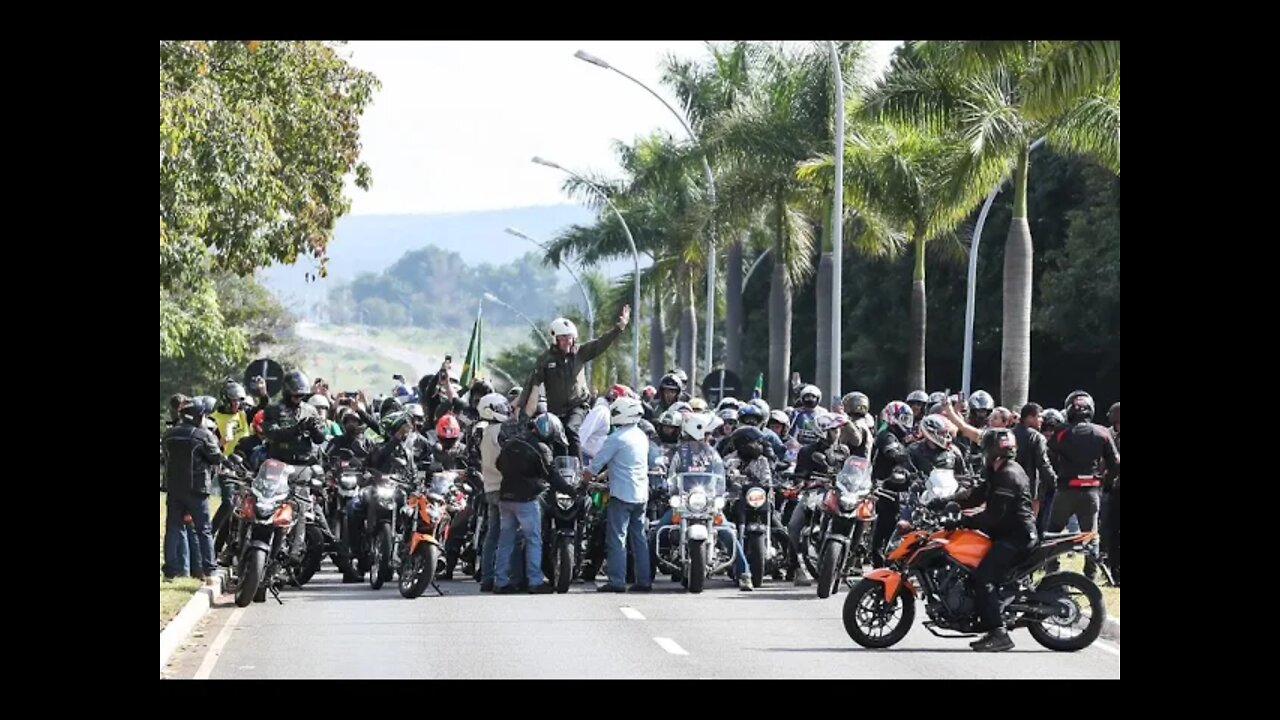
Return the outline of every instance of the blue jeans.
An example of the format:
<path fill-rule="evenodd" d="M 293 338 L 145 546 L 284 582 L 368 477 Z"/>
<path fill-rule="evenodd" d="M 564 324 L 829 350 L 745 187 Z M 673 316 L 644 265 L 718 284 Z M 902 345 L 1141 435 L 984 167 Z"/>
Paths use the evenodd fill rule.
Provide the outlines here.
<path fill-rule="evenodd" d="M 608 583 L 616 587 L 625 587 L 627 564 L 626 547 L 629 539 L 630 550 L 635 559 L 635 569 L 636 584 L 643 587 L 650 586 L 650 560 L 646 532 L 645 503 L 629 503 L 611 497 L 606 506 L 607 524 L 607 535 Z"/>
<path fill-rule="evenodd" d="M 208 495 L 187 491 L 170 491 L 166 494 L 166 510 L 165 559 L 163 571 L 166 577 L 186 576 L 189 563 L 195 558 L 195 567 L 201 567 L 205 575 L 213 574 L 216 569 L 214 558 Z M 187 514 L 191 514 L 193 525 L 192 533 L 196 542 L 193 549 L 183 518 Z"/>
<path fill-rule="evenodd" d="M 485 492 L 487 511 L 486 528 L 481 553 L 481 582 L 495 582 L 496 573 L 495 561 L 502 526 L 498 492 Z M 525 579 L 524 564 L 520 561 L 519 548 L 514 543 L 511 553 L 505 557 L 509 558 L 511 573 L 511 580 L 518 584 Z"/>
<path fill-rule="evenodd" d="M 716 526 L 716 539 L 718 547 L 727 554 L 731 548 L 735 551 L 735 572 L 740 575 L 749 571 L 743 546 L 732 526 L 722 526 Z M 658 521 L 656 528 L 672 524 L 673 510 L 669 508 Z M 656 541 L 655 539 L 654 551 L 656 552 Z"/>
<path fill-rule="evenodd" d="M 545 582 L 541 567 L 542 544 L 541 537 L 541 507 L 537 500 L 524 502 L 500 501 L 501 525 L 497 557 L 503 560 L 497 570 L 495 581 L 498 588 L 510 584 L 510 574 L 512 566 L 518 564 L 517 558 L 512 557 L 515 545 L 517 529 L 525 542 L 525 570 L 531 588 L 541 585 Z"/>

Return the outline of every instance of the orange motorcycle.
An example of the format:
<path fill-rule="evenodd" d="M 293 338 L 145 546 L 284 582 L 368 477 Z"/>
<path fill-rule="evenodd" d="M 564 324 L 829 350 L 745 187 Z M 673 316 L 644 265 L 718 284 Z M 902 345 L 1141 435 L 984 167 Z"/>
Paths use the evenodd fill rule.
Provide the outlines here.
<path fill-rule="evenodd" d="M 917 599 L 923 602 L 929 619 L 922 624 L 935 636 L 946 638 L 976 637 L 979 621 L 974 592 L 973 573 L 993 543 L 980 531 L 942 527 L 959 518 L 959 507 L 953 502 L 939 515 L 918 507 L 912 522 L 903 524 L 896 547 L 888 554 L 886 567 L 872 571 L 851 587 L 843 608 L 844 629 L 857 644 L 869 648 L 889 648 L 904 639 L 913 623 Z M 998 590 L 1005 627 L 1009 630 L 1024 626 L 1039 644 L 1054 651 L 1078 651 L 1092 644 L 1101 632 L 1106 613 L 1101 591 L 1091 580 L 1076 572 L 1053 572 L 1033 581 L 1033 574 L 1051 560 L 1067 552 L 1082 551 L 1095 532 L 1047 534 L 1031 553 L 1007 572 Z"/>
<path fill-rule="evenodd" d="M 434 587 L 438 593 L 443 594 L 435 582 L 436 573 L 440 570 L 453 514 L 464 506 L 465 499 L 455 485 L 457 478 L 454 472 L 436 472 L 423 484 L 419 484 L 408 496 L 402 512 L 407 516 L 405 526 L 405 540 L 397 542 L 400 570 L 399 589 L 402 596 L 411 599 L 421 596 L 428 587 Z"/>

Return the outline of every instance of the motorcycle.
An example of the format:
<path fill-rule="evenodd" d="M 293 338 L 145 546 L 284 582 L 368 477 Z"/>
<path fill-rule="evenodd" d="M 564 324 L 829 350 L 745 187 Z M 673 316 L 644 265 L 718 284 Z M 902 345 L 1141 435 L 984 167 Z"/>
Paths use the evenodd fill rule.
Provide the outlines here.
<path fill-rule="evenodd" d="M 574 577 L 578 575 L 588 536 L 585 530 L 587 517 L 591 509 L 591 498 L 584 496 L 575 497 L 549 489 L 542 497 L 545 514 L 549 519 L 550 534 L 544 536 L 544 572 L 549 582 L 553 583 L 557 593 L 567 593 Z M 575 488 L 580 486 L 582 481 L 580 459 L 572 456 L 559 456 L 554 459 L 554 470 L 566 483 Z"/>
<path fill-rule="evenodd" d="M 235 602 L 238 607 L 246 607 L 252 602 L 264 602 L 267 590 L 281 603 L 275 577 L 281 566 L 285 543 L 299 517 L 289 483 L 299 469 L 276 460 L 267 460 L 262 464 L 247 493 L 240 493 L 240 504 L 235 512 L 240 521 L 240 526 L 237 545 L 239 556 L 237 562 Z"/>
<path fill-rule="evenodd" d="M 818 597 L 824 599 L 837 592 L 840 581 L 851 572 L 860 575 L 863 566 L 871 561 L 871 530 L 876 519 L 876 497 L 872 491 L 871 464 L 867 458 L 851 455 L 846 459 L 833 484 L 827 491 L 821 505 L 822 509 L 818 569 L 816 576 Z"/>
<path fill-rule="evenodd" d="M 328 520 L 335 549 L 330 558 L 343 574 L 345 579 L 354 579 L 355 571 L 353 565 L 354 552 L 348 534 L 348 517 L 352 509 L 351 504 L 359 495 L 360 465 L 350 450 L 342 450 L 330 459 L 325 508 L 325 516 Z"/>
<path fill-rule="evenodd" d="M 416 485 L 409 493 L 401 512 L 405 517 L 403 539 L 398 535 L 392 552 L 400 569 L 399 590 L 403 597 L 413 599 L 422 595 L 430 585 L 440 594 L 444 594 L 435 582 L 436 574 L 443 570 L 445 548 L 454 509 L 461 509 L 461 492 L 454 486 L 455 474 L 451 472 L 434 472 L 427 483 Z"/>
<path fill-rule="evenodd" d="M 375 473 L 373 483 L 366 487 L 363 497 L 366 515 L 365 520 L 365 544 L 370 588 L 378 591 L 386 581 L 391 580 L 395 573 L 396 553 L 396 539 L 402 534 L 401 509 L 405 504 L 405 491 L 413 487 L 412 483 L 400 479 L 397 473 Z M 403 460 L 395 458 L 401 472 L 406 465 Z"/>
<path fill-rule="evenodd" d="M 305 553 L 301 564 L 294 578 L 296 583 L 300 587 L 306 584 L 319 569 L 327 552 L 331 554 L 336 552 L 336 543 L 325 515 L 324 509 L 326 502 L 324 477 L 322 467 L 312 465 L 308 487 L 295 489 L 294 496 L 300 513 L 306 524 L 305 535 Z"/>
<path fill-rule="evenodd" d="M 736 518 L 745 553 L 753 587 L 760 588 L 767 573 L 777 582 L 783 579 L 788 565 L 790 544 L 785 530 L 776 518 L 775 489 L 773 478 L 756 478 L 731 471 L 730 480 L 739 484 L 739 497 L 732 504 L 731 512 Z"/>
<path fill-rule="evenodd" d="M 724 522 L 723 509 L 726 502 L 725 477 L 708 473 L 679 473 L 674 479 L 669 502 L 674 511 L 671 525 L 657 528 L 653 547 L 662 548 L 662 536 L 674 534 L 666 551 L 659 550 L 656 559 L 663 569 L 677 573 L 690 593 L 701 593 L 708 575 L 726 571 L 732 566 L 736 553 L 731 543 L 728 558 L 718 547 L 713 536 Z"/>
<path fill-rule="evenodd" d="M 904 639 L 914 621 L 916 600 L 923 601 L 929 619 L 922 624 L 935 636 L 943 638 L 977 637 L 978 618 L 972 574 L 993 544 L 989 537 L 978 531 L 953 527 L 960 514 L 958 506 L 951 502 L 941 514 L 917 511 L 912 519 L 922 521 L 901 533 L 897 546 L 887 556 L 887 566 L 872 571 L 851 587 L 842 611 L 846 632 L 858 645 L 869 648 L 889 648 Z M 1096 535 L 1092 532 L 1046 535 L 1029 555 L 1009 570 L 997 588 L 1004 626 L 1009 630 L 1025 626 L 1040 645 L 1054 651 L 1077 651 L 1094 643 L 1102 629 L 1107 614 L 1100 589 L 1081 574 L 1072 572 L 1048 573 L 1035 582 L 1032 575 L 1057 556 L 1080 549 Z M 943 635 L 940 630 L 960 634 Z"/>

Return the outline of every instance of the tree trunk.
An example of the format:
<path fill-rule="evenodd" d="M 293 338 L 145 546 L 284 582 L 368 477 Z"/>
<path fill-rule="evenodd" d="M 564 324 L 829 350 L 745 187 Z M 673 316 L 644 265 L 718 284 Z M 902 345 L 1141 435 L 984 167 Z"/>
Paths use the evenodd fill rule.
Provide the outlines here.
<path fill-rule="evenodd" d="M 697 337 L 697 328 L 696 307 L 692 297 L 693 291 L 691 281 L 687 278 L 681 281 L 682 289 L 680 332 L 678 343 L 678 366 L 688 374 L 691 385 L 696 383 L 693 364 Z"/>
<path fill-rule="evenodd" d="M 909 346 L 907 388 L 926 388 L 925 365 L 925 349 L 927 322 L 925 271 L 925 239 L 922 234 L 914 237 L 915 263 L 913 278 L 910 314 L 911 329 Z"/>
<path fill-rule="evenodd" d="M 725 368 L 740 375 L 741 371 L 741 335 L 744 311 L 743 292 L 743 244 L 741 238 L 730 245 L 728 250 L 725 280 L 726 297 L 725 350 Z"/>
<path fill-rule="evenodd" d="M 769 309 L 770 335 L 770 345 L 768 391 L 770 406 L 780 408 L 786 406 L 789 394 L 790 359 L 792 328 L 792 287 L 787 271 L 787 256 L 784 250 L 787 243 L 784 199 L 779 192 L 775 200 L 776 244 L 774 251 Z"/>
<path fill-rule="evenodd" d="M 660 286 L 655 283 L 652 288 L 653 296 L 653 308 L 650 326 L 650 345 L 649 360 L 650 384 L 657 386 L 665 370 L 665 342 L 662 321 L 662 295 Z M 638 393 L 640 388 L 634 388 Z"/>
<path fill-rule="evenodd" d="M 1029 390 L 1031 314 L 1033 274 L 1033 244 L 1027 216 L 1027 181 L 1030 151 L 1028 146 L 1020 154 L 1014 177 L 1015 196 L 1012 220 L 1005 246 L 1003 277 L 1003 311 L 1001 388 L 1000 403 L 1016 412 L 1027 402 Z"/>

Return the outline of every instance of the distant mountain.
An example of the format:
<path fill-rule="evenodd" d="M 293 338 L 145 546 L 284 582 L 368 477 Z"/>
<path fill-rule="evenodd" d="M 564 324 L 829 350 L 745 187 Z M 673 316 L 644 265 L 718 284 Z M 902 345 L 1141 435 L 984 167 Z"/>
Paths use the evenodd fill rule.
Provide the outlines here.
<path fill-rule="evenodd" d="M 432 245 L 458 252 L 467 264 L 501 264 L 537 248 L 531 242 L 504 233 L 504 228 L 512 226 L 540 241 L 546 242 L 571 225 L 593 223 L 594 214 L 583 206 L 566 204 L 463 213 L 427 215 L 367 215 L 342 217 L 337 223 L 334 240 L 329 245 L 329 278 L 307 283 L 304 276 L 312 267 L 306 260 L 291 266 L 277 265 L 262 271 L 258 278 L 291 309 L 307 317 L 314 317 L 316 305 L 324 305 L 330 288 L 366 272 L 381 272 L 408 252 Z M 630 261 L 615 261 L 599 268 L 609 277 L 630 271 Z M 563 268 L 559 273 L 562 286 L 573 281 Z"/>

